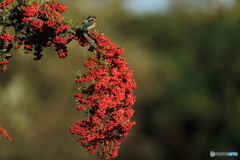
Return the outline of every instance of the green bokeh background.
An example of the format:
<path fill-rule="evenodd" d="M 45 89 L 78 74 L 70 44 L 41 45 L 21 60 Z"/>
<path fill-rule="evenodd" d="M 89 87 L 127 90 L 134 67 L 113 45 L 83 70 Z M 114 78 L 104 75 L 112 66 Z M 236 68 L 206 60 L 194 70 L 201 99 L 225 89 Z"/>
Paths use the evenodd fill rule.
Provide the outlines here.
<path fill-rule="evenodd" d="M 209 151 L 224 152 L 232 151 L 240 153 L 240 34 L 240 5 L 238 1 L 230 8 L 223 6 L 216 7 L 209 5 L 201 8 L 184 5 L 179 5 L 179 1 L 172 1 L 173 5 L 166 13 L 159 13 L 137 16 L 123 8 L 123 1 L 108 1 L 90 0 L 86 1 L 62 0 L 69 8 L 64 15 L 65 19 L 70 19 L 81 22 L 90 14 L 105 19 L 97 23 L 96 29 L 111 38 L 113 42 L 121 45 L 125 50 L 124 56 L 134 69 L 134 78 L 139 86 L 134 92 L 138 100 L 134 106 L 136 111 L 133 118 L 137 123 L 123 142 L 117 160 L 195 160 L 210 159 Z M 89 155 L 76 141 L 79 137 L 69 133 L 68 128 L 84 116 L 75 107 L 75 103 L 71 97 L 76 91 L 78 86 L 74 81 L 78 69 L 84 71 L 83 62 L 87 55 L 92 55 L 86 48 L 79 47 L 76 41 L 68 44 L 69 54 L 65 59 L 59 59 L 53 47 L 45 50 L 44 55 L 40 61 L 33 61 L 33 55 L 14 55 L 10 60 L 8 71 L 0 74 L 0 126 L 6 128 L 14 140 L 10 142 L 0 136 L 0 160 L 97 160 L 96 156 Z M 215 157 L 215 159 L 239 159 L 239 157 Z"/>

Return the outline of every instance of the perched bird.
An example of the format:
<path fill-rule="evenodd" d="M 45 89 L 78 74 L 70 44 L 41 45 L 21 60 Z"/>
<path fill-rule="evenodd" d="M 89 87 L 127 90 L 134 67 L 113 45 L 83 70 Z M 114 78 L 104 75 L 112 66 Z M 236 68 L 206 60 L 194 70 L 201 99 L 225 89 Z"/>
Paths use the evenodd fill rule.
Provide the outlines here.
<path fill-rule="evenodd" d="M 102 20 L 102 19 L 95 17 L 97 16 L 89 15 L 87 19 L 82 22 L 83 27 L 82 28 L 83 31 L 88 31 L 92 30 L 95 26 L 96 25 L 95 20 Z"/>

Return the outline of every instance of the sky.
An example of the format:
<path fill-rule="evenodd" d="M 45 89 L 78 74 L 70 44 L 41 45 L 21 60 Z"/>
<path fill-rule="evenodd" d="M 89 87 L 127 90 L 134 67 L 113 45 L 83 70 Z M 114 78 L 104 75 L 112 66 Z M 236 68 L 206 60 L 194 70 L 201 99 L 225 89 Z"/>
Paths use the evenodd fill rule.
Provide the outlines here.
<path fill-rule="evenodd" d="M 158 11 L 162 12 L 166 11 L 169 6 L 170 6 L 171 2 L 170 0 L 125 0 L 124 7 L 125 5 L 125 8 L 134 13 L 137 14 L 152 13 Z M 232 5 L 235 0 L 205 0 L 206 1 L 212 1 L 219 2 L 226 5 L 227 6 Z M 198 2 L 200 2 L 199 4 L 204 1 L 204 0 L 198 0 L 200 1 L 194 0 L 189 0 L 187 1 L 192 2 L 193 5 L 198 5 Z"/>
<path fill-rule="evenodd" d="M 134 13 L 140 14 L 143 13 L 150 12 L 148 13 L 159 11 L 159 10 L 162 11 L 166 10 L 170 3 L 169 4 L 169 0 L 126 0 L 124 6 L 129 10 Z"/>

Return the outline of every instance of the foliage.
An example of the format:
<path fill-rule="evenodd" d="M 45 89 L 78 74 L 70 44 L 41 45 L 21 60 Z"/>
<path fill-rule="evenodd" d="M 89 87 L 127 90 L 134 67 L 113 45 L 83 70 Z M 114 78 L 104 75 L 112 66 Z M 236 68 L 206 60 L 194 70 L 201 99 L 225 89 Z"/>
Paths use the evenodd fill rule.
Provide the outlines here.
<path fill-rule="evenodd" d="M 141 73 L 136 73 L 140 77 L 150 77 L 148 84 L 145 79 L 138 78 L 138 84 L 145 93 L 152 93 L 147 96 L 139 92 L 138 110 L 145 110 L 140 113 L 138 123 L 142 124 L 138 131 L 142 133 L 139 137 L 143 136 L 148 140 L 142 140 L 141 144 L 145 144 L 151 141 L 148 145 L 151 149 L 151 154 L 148 152 L 152 157 L 147 159 L 205 159 L 207 154 L 212 150 L 217 151 L 238 151 L 240 143 L 240 130 L 238 126 L 240 110 L 239 96 L 240 94 L 240 49 L 239 51 L 240 37 L 239 31 L 240 18 L 239 5 L 232 8 L 219 8 L 210 13 L 199 10 L 194 12 L 180 11 L 173 11 L 165 15 L 150 15 L 133 19 L 133 23 L 118 23 L 115 27 L 124 28 L 126 31 L 126 35 L 132 35 L 132 38 L 137 41 L 136 36 L 143 37 L 140 44 L 144 44 L 141 50 L 148 51 L 147 58 L 138 65 L 138 69 L 142 64 L 146 64 L 140 69 Z M 142 153 L 137 159 L 146 159 Z M 147 67 L 146 72 L 141 72 Z M 135 150 L 141 150 L 140 146 L 139 148 Z M 147 28 L 148 32 L 144 32 Z"/>

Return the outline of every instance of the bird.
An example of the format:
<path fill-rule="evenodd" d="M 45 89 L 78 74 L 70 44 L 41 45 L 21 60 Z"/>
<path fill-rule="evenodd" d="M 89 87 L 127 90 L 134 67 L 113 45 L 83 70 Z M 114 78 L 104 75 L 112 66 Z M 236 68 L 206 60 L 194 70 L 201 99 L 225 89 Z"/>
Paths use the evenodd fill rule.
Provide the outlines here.
<path fill-rule="evenodd" d="M 82 24 L 83 25 L 82 30 L 85 32 L 91 31 L 96 25 L 95 20 L 104 20 L 100 18 L 95 17 L 97 16 L 89 15 L 88 18 L 83 21 Z"/>

